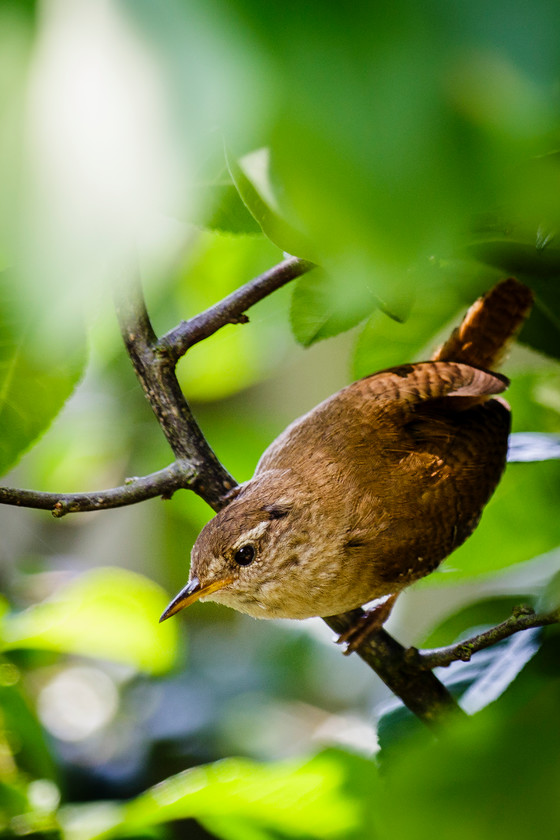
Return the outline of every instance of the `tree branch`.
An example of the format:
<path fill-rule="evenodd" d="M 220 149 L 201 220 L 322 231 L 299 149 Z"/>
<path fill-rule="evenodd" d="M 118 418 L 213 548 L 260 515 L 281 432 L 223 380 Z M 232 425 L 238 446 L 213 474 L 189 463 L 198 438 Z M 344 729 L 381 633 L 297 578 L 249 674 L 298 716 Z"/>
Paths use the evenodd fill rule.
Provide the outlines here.
<path fill-rule="evenodd" d="M 227 495 L 235 485 L 234 480 L 219 463 L 196 424 L 176 379 L 174 368 L 178 357 L 190 346 L 215 332 L 234 318 L 238 321 L 244 309 L 296 276 L 309 270 L 313 265 L 302 261 L 288 260 L 245 286 L 220 303 L 169 333 L 160 342 L 156 341 L 146 310 L 139 282 L 135 283 L 118 303 L 118 315 L 124 340 L 139 381 L 175 453 L 186 459 L 196 473 L 191 488 L 216 510 L 228 503 Z M 384 631 L 380 630 L 359 647 L 357 652 L 418 717 L 430 726 L 435 726 L 446 713 L 459 713 L 459 708 L 448 691 L 434 675 L 407 659 L 404 648 Z M 361 609 L 324 619 L 337 633 L 347 629 L 364 613 Z M 161 352 L 165 344 L 166 352 Z"/>
<path fill-rule="evenodd" d="M 115 294 L 117 314 L 124 342 L 145 394 L 176 457 L 176 461 L 169 467 L 119 487 L 96 492 L 71 494 L 47 493 L 0 486 L 0 503 L 47 510 L 59 517 L 71 512 L 91 511 L 132 504 L 157 496 L 170 497 L 176 489 L 187 488 L 194 490 L 216 511 L 225 504 L 225 496 L 237 484 L 216 457 L 201 431 L 182 393 L 175 374 L 175 364 L 189 347 L 211 335 L 227 323 L 244 323 L 244 311 L 287 283 L 311 270 L 315 265 L 306 261 L 291 257 L 252 280 L 212 307 L 169 332 L 158 341 L 148 314 L 139 279 L 127 280 L 118 286 Z"/>
<path fill-rule="evenodd" d="M 122 336 L 138 379 L 176 458 L 188 464 L 193 475 L 190 487 L 217 511 L 224 503 L 224 496 L 237 484 L 220 463 L 204 437 L 182 393 L 175 372 L 175 362 L 158 352 L 157 340 L 147 312 L 139 279 L 135 279 L 118 287 L 116 295 L 116 309 Z"/>
<path fill-rule="evenodd" d="M 57 517 L 72 512 L 98 510 L 130 504 L 157 496 L 169 498 L 176 489 L 189 488 L 198 494 L 216 511 L 227 504 L 230 491 L 236 486 L 236 482 L 219 461 L 203 435 L 180 388 L 175 372 L 176 361 L 194 344 L 213 334 L 225 324 L 246 322 L 245 310 L 291 280 L 311 270 L 314 264 L 291 257 L 250 282 L 211 308 L 171 330 L 159 340 L 152 327 L 138 278 L 119 288 L 116 297 L 117 314 L 124 342 L 138 379 L 176 458 L 175 462 L 159 472 L 132 480 L 119 487 L 92 493 L 60 494 L 0 488 L 0 503 L 47 509 Z M 516 611 L 512 617 L 496 627 L 457 645 L 435 650 L 419 651 L 414 648 L 406 649 L 382 629 L 375 632 L 359 646 L 357 653 L 379 676 L 413 713 L 429 726 L 434 727 L 450 712 L 460 713 L 459 708 L 448 691 L 432 672 L 433 668 L 461 659 L 468 660 L 473 653 L 524 629 L 560 622 L 560 610 L 537 616 L 525 608 Z M 345 632 L 362 617 L 362 609 L 323 619 L 338 634 Z"/>
<path fill-rule="evenodd" d="M 560 622 L 560 608 L 554 610 L 547 613 L 538 614 L 531 608 L 524 605 L 515 609 L 511 617 L 500 624 L 469 639 L 450 646 L 435 649 L 418 651 L 414 647 L 405 653 L 409 659 L 416 661 L 421 668 L 428 670 L 438 667 L 446 667 L 456 660 L 469 661 L 474 653 L 493 645 L 520 631 L 532 628 L 541 627 Z"/>
<path fill-rule="evenodd" d="M 451 714 L 457 715 L 464 714 L 447 689 L 431 671 L 420 667 L 416 657 L 411 657 L 406 649 L 382 628 L 371 634 L 366 640 L 361 643 L 356 652 L 378 675 L 382 680 L 418 718 L 431 728 L 439 728 L 443 719 Z M 340 615 L 328 617 L 323 619 L 331 629 L 340 634 L 354 626 L 365 613 L 360 608 Z"/>
<path fill-rule="evenodd" d="M 129 505 L 159 496 L 168 500 L 176 490 L 190 487 L 195 477 L 191 465 L 185 462 L 176 461 L 169 466 L 161 470 L 145 476 L 128 479 L 123 486 L 98 491 L 66 494 L 34 491 L 14 488 L 0 488 L 0 503 L 38 509 L 50 510 L 54 517 L 59 518 L 69 513 L 97 511 Z"/>
<path fill-rule="evenodd" d="M 183 321 L 176 327 L 161 337 L 157 343 L 158 347 L 170 361 L 176 362 L 190 347 L 213 334 L 226 324 L 247 323 L 248 319 L 244 314 L 246 310 L 292 280 L 314 269 L 316 264 L 294 257 L 290 257 L 235 291 L 212 307 L 187 321 Z"/>

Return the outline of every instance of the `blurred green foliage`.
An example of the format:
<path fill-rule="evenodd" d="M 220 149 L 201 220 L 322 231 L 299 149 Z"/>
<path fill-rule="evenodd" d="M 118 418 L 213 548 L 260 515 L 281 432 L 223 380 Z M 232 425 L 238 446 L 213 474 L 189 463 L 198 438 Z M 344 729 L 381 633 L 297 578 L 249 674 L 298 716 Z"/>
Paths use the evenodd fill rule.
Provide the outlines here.
<path fill-rule="evenodd" d="M 37 337 L 33 332 L 33 323 L 40 315 L 40 308 L 33 304 L 28 305 L 24 314 L 24 306 L 18 292 L 17 278 L 4 271 L 0 276 L 0 331 L 2 338 L 0 346 L 0 374 L 2 385 L 0 392 L 0 472 L 5 473 L 19 457 L 41 434 L 60 410 L 74 389 L 83 372 L 85 364 L 85 339 L 80 333 L 69 354 L 67 346 L 60 346 L 57 335 L 53 336 L 52 353 L 46 355 L 43 347 L 38 346 Z"/>
<path fill-rule="evenodd" d="M 88 829 L 88 808 L 69 810 L 68 837 L 77 838 L 111 837 L 178 819 L 196 816 L 215 836 L 229 840 L 275 836 L 301 837 L 352 838 L 361 827 L 364 807 L 358 795 L 377 781 L 374 769 L 368 761 L 334 753 L 320 755 L 303 764 L 293 762 L 266 766 L 239 759 L 226 759 L 213 765 L 197 768 L 168 779 L 129 803 L 112 809 L 104 832 Z M 352 790 L 350 784 L 352 771 L 365 775 L 357 789 Z"/>
<path fill-rule="evenodd" d="M 177 632 L 174 626 L 162 628 L 156 639 L 153 629 L 153 617 L 164 610 L 168 600 L 165 593 L 155 583 L 124 569 L 110 569 L 98 568 L 59 588 L 54 597 L 13 616 L 5 616 L 0 633 L 5 651 L 26 649 L 49 650 L 95 657 L 126 663 L 138 670 L 153 674 L 165 673 L 172 667 L 177 655 Z"/>
<path fill-rule="evenodd" d="M 240 481 L 249 478 L 263 448 L 287 423 L 354 377 L 430 355 L 475 297 L 504 275 L 514 274 L 535 289 L 536 307 L 507 366 L 515 432 L 560 433 L 560 309 L 559 6 L 544 0 L 522 3 L 439 0 L 343 4 L 264 4 L 250 0 L 115 0 L 96 4 L 66 0 L 58 3 L 6 2 L 0 5 L 0 182 L 0 294 L 0 473 L 18 465 L 6 484 L 67 491 L 107 487 L 163 466 L 172 457 L 130 371 L 112 311 L 112 289 L 122 275 L 140 269 L 154 326 L 160 334 L 212 304 L 289 253 L 315 260 L 320 267 L 251 309 L 249 326 L 230 325 L 191 351 L 178 367 L 179 379 L 214 450 Z M 212 605 L 196 606 L 175 623 L 156 624 L 168 596 L 186 581 L 189 549 L 210 512 L 200 500 L 181 493 L 170 501 L 50 522 L 45 513 L 0 509 L 2 604 L 0 678 L 0 835 L 87 840 L 105 837 L 329 838 L 520 837 L 558 834 L 558 635 L 551 629 L 506 643 L 440 675 L 476 714 L 432 737 L 399 706 L 380 713 L 384 692 L 361 662 L 342 658 L 319 626 L 253 621 Z M 445 644 L 505 618 L 515 603 L 558 604 L 559 461 L 511 464 L 475 535 L 436 573 L 402 596 L 391 631 L 412 644 Z M 380 719 L 378 761 L 371 715 Z M 189 648 L 177 638 L 186 626 Z"/>

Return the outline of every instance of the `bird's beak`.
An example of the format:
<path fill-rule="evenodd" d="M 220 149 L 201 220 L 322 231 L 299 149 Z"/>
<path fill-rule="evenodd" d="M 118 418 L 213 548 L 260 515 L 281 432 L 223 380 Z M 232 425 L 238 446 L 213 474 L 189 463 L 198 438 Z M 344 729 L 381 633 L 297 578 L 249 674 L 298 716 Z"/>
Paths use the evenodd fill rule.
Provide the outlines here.
<path fill-rule="evenodd" d="M 201 584 L 198 578 L 194 577 L 189 582 L 170 603 L 160 617 L 160 623 L 201 598 L 223 588 L 232 582 L 233 578 L 228 578 L 216 580 L 204 585 Z"/>

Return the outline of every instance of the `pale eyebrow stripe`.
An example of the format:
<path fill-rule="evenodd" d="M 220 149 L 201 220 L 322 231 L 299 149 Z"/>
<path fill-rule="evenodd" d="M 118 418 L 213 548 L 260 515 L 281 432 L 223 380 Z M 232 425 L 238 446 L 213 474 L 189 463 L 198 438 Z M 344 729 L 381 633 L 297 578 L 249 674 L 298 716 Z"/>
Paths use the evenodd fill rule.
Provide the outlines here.
<path fill-rule="evenodd" d="M 256 540 L 260 538 L 268 527 L 270 523 L 267 519 L 259 523 L 250 530 L 241 535 L 239 539 L 232 545 L 232 550 L 236 550 L 243 545 L 252 540 Z"/>

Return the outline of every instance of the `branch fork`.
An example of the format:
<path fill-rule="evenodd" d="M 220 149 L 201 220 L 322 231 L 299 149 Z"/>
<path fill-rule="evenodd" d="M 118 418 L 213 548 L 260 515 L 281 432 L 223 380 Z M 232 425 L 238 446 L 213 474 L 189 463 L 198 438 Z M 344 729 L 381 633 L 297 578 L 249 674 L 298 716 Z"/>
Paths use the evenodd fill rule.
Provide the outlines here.
<path fill-rule="evenodd" d="M 127 479 L 122 486 L 91 493 L 59 494 L 0 487 L 0 503 L 50 510 L 58 518 L 70 513 L 101 510 L 132 504 L 158 496 L 168 500 L 178 489 L 190 489 L 199 495 L 217 512 L 235 496 L 237 483 L 214 454 L 194 418 L 177 380 L 175 369 L 177 362 L 192 346 L 208 337 L 227 324 L 244 324 L 249 321 L 246 310 L 284 285 L 314 268 L 314 263 L 290 257 L 240 288 L 206 311 L 180 324 L 158 339 L 153 329 L 138 279 L 119 287 L 116 297 L 117 314 L 123 339 L 137 377 L 174 454 L 175 461 L 163 469 L 145 476 Z M 356 653 L 367 663 L 414 714 L 430 727 L 437 727 L 448 714 L 462 712 L 442 682 L 434 675 L 433 669 L 458 660 L 468 660 L 473 653 L 521 630 L 560 622 L 560 609 L 539 615 L 526 608 L 521 608 L 502 624 L 463 642 L 435 650 L 406 649 L 381 627 L 358 645 Z M 358 609 L 323 619 L 339 635 L 349 630 L 365 613 Z"/>

